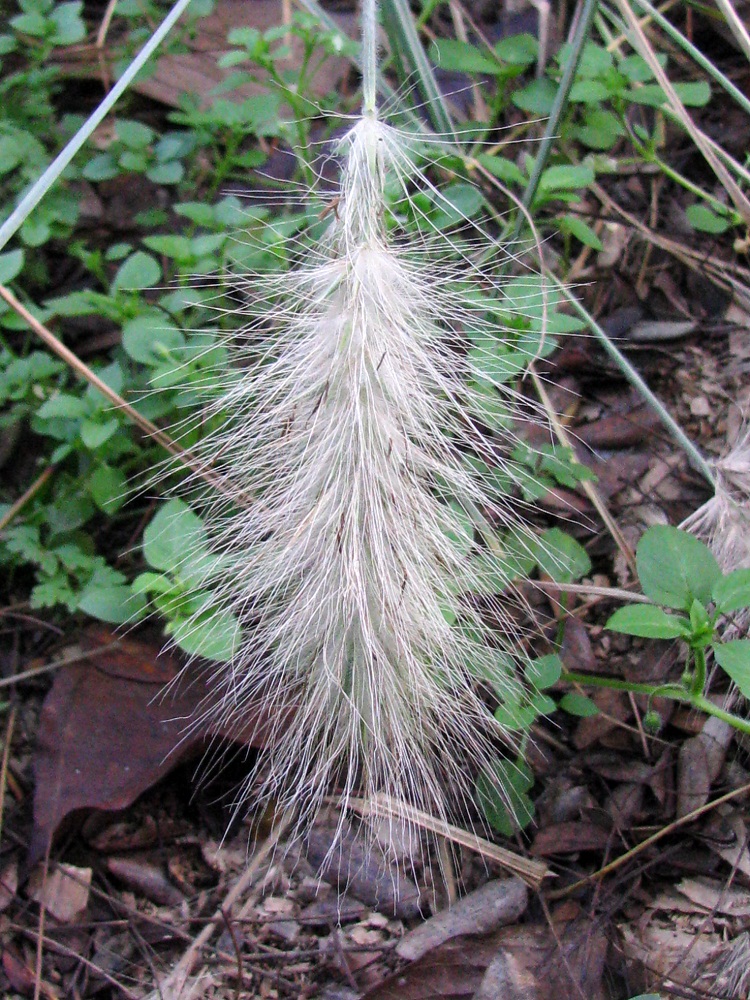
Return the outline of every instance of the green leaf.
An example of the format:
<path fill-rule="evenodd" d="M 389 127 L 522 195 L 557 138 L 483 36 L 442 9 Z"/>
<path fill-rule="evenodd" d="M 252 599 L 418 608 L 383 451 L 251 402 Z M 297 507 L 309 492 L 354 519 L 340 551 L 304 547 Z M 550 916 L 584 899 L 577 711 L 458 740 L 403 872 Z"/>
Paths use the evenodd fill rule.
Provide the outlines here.
<path fill-rule="evenodd" d="M 558 528 L 553 528 L 544 532 L 536 544 L 536 557 L 540 570 L 556 582 L 569 583 L 579 579 L 591 571 L 591 561 L 585 549 L 570 535 Z"/>
<path fill-rule="evenodd" d="M 510 64 L 522 66 L 530 66 L 535 62 L 538 56 L 539 44 L 535 37 L 527 33 L 523 33 L 501 39 L 493 48 L 501 60 Z"/>
<path fill-rule="evenodd" d="M 146 176 L 155 184 L 170 185 L 179 183 L 182 179 L 184 175 L 184 166 L 179 162 L 175 160 L 157 164 L 149 168 L 146 172 Z"/>
<path fill-rule="evenodd" d="M 539 192 L 547 195 L 559 191 L 576 190 L 587 187 L 594 182 L 595 176 L 593 169 L 585 165 L 565 164 L 551 166 L 544 170 L 539 182 Z"/>
<path fill-rule="evenodd" d="M 710 101 L 711 93 L 709 83 L 704 80 L 672 84 L 681 102 L 687 107 L 703 107 Z M 647 84 L 631 89 L 624 95 L 627 100 L 637 104 L 642 104 L 658 108 L 668 103 L 666 95 L 658 84 Z"/>
<path fill-rule="evenodd" d="M 603 248 L 601 241 L 592 228 L 579 216 L 571 214 L 566 214 L 558 222 L 560 228 L 562 232 L 566 232 L 572 235 L 585 245 L 597 251 L 601 251 Z"/>
<path fill-rule="evenodd" d="M 625 129 L 619 117 L 610 111 L 596 106 L 586 108 L 581 123 L 573 127 L 571 135 L 592 150 L 610 150 L 625 133 Z"/>
<path fill-rule="evenodd" d="M 0 254 L 0 283 L 6 284 L 13 280 L 21 271 L 24 263 L 24 252 L 21 248 L 13 251 Z"/>
<path fill-rule="evenodd" d="M 750 569 L 738 569 L 717 580 L 712 588 L 712 598 L 718 611 L 725 613 L 732 612 L 750 606 Z"/>
<path fill-rule="evenodd" d="M 115 132 L 124 145 L 132 149 L 142 149 L 148 146 L 155 138 L 155 133 L 150 127 L 140 122 L 132 120 L 118 120 L 115 124 Z"/>
<path fill-rule="evenodd" d="M 151 567 L 164 571 L 179 571 L 185 562 L 206 553 L 206 531 L 202 521 L 188 506 L 184 501 L 173 499 L 163 505 L 144 531 L 143 542 L 144 556 Z"/>
<path fill-rule="evenodd" d="M 98 508 L 108 514 L 113 514 L 125 503 L 127 488 L 127 479 L 121 469 L 104 464 L 98 466 L 89 478 L 88 483 L 89 492 Z"/>
<path fill-rule="evenodd" d="M 549 116 L 553 106 L 557 91 L 556 85 L 551 79 L 544 77 L 543 79 L 535 80 L 524 88 L 515 92 L 512 97 L 513 104 L 522 110 L 541 117 Z"/>
<path fill-rule="evenodd" d="M 638 543 L 636 558 L 638 575 L 644 592 L 654 603 L 688 612 L 695 598 L 706 606 L 711 600 L 712 588 L 722 574 L 715 558 L 707 546 L 692 535 L 671 526 L 658 525 L 647 530 Z"/>
<path fill-rule="evenodd" d="M 138 620 L 146 613 L 147 603 L 143 596 L 133 592 L 128 584 L 108 586 L 89 585 L 83 590 L 78 603 L 79 610 L 99 620 L 116 624 L 123 624 Z"/>
<path fill-rule="evenodd" d="M 120 172 L 120 168 L 110 153 L 105 152 L 94 156 L 84 167 L 82 171 L 84 178 L 93 182 L 103 181 L 116 177 Z"/>
<path fill-rule="evenodd" d="M 140 363 L 152 366 L 163 363 L 171 353 L 185 348 L 185 338 L 182 331 L 169 327 L 167 316 L 160 312 L 152 311 L 129 321 L 123 328 L 122 341 L 124 349 L 131 358 Z"/>
<path fill-rule="evenodd" d="M 626 634 L 650 638 L 659 638 L 666 639 L 683 637 L 689 630 L 689 626 L 686 620 L 666 613 L 660 608 L 652 605 L 636 604 L 620 608 L 607 620 L 606 627 L 610 630 Z"/>
<path fill-rule="evenodd" d="M 37 411 L 36 416 L 41 419 L 79 419 L 89 413 L 89 408 L 84 400 L 66 393 L 58 393 L 43 403 Z"/>
<path fill-rule="evenodd" d="M 93 419 L 86 420 L 81 424 L 80 431 L 80 436 L 82 441 L 87 448 L 94 450 L 98 448 L 111 438 L 119 428 L 120 424 L 117 418 L 112 418 L 104 421 Z"/>
<path fill-rule="evenodd" d="M 476 216 L 485 207 L 485 200 L 481 191 L 473 185 L 461 182 L 450 185 L 442 191 L 435 201 L 436 205 L 440 211 L 434 220 L 434 225 L 441 229 Z"/>
<path fill-rule="evenodd" d="M 745 698 L 750 698 L 750 640 L 745 639 L 726 642 L 714 646 L 714 657 L 736 685 Z"/>
<path fill-rule="evenodd" d="M 241 640 L 241 631 L 238 621 L 231 612 L 214 609 L 207 609 L 196 617 L 177 623 L 169 630 L 177 644 L 190 655 L 195 655 L 226 663 L 232 659 Z"/>
<path fill-rule="evenodd" d="M 525 675 L 528 682 L 537 690 L 543 690 L 552 686 L 559 680 L 563 669 L 563 662 L 557 654 L 548 654 L 532 660 L 525 668 Z"/>
<path fill-rule="evenodd" d="M 49 14 L 50 20 L 55 26 L 55 30 L 51 37 L 52 43 L 62 46 L 76 44 L 84 39 L 86 35 L 86 27 L 81 17 L 81 13 L 83 6 L 82 0 L 74 0 L 74 2 L 68 2 L 55 5 Z"/>
<path fill-rule="evenodd" d="M 592 717 L 599 714 L 599 710 L 595 703 L 587 696 L 576 692 L 568 692 L 562 698 L 559 703 L 559 707 L 570 714 L 579 717 Z"/>
<path fill-rule="evenodd" d="M 521 760 L 516 762 L 504 760 L 498 761 L 479 776 L 476 788 L 478 800 L 488 822 L 495 830 L 505 836 L 511 837 L 520 829 L 525 829 L 534 818 L 534 806 L 527 793 L 534 785 L 534 776 L 528 766 Z"/>
<path fill-rule="evenodd" d="M 603 81 L 591 79 L 580 79 L 575 82 L 571 89 L 569 96 L 570 101 L 576 103 L 597 103 L 608 99 L 610 93 L 609 89 Z"/>
<path fill-rule="evenodd" d="M 505 72 L 505 68 L 500 62 L 493 59 L 471 44 L 453 39 L 438 39 L 430 45 L 429 56 L 431 61 L 446 71 L 473 74 L 501 74 Z"/>
<path fill-rule="evenodd" d="M 509 159 L 499 156 L 493 156 L 482 152 L 477 158 L 483 167 L 506 184 L 516 184 L 520 186 L 526 184 L 526 178 L 521 170 L 516 163 Z"/>
<path fill-rule="evenodd" d="M 139 250 L 126 260 L 119 268 L 113 280 L 111 287 L 113 291 L 120 290 L 136 290 L 156 286 L 162 279 L 162 270 L 160 265 L 154 257 Z"/>
<path fill-rule="evenodd" d="M 730 220 L 725 216 L 719 214 L 706 204 L 700 203 L 694 203 L 687 207 L 686 216 L 691 226 L 698 231 L 714 234 L 724 233 L 731 225 Z"/>

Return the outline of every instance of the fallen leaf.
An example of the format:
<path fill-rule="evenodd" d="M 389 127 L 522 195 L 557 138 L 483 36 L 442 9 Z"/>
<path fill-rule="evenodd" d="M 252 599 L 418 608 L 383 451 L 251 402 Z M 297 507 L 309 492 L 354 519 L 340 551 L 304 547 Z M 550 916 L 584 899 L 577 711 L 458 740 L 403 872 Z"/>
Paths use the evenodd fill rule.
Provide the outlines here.
<path fill-rule="evenodd" d="M 56 920 L 62 924 L 71 924 L 76 922 L 87 909 L 92 878 L 92 868 L 83 868 L 61 863 L 47 871 L 41 866 L 34 870 L 29 878 L 28 895 L 41 906 Z"/>
<path fill-rule="evenodd" d="M 607 946 L 607 938 L 586 919 L 569 923 L 554 936 L 547 925 L 529 924 L 502 928 L 493 934 L 482 937 L 468 936 L 452 939 L 425 955 L 365 994 L 361 1000 L 467 1000 L 477 994 L 491 965 L 500 966 L 502 955 L 514 988 L 526 990 L 517 994 L 518 1000 L 544 1000 L 582 996 L 589 1000 L 604 1000 L 602 982 Z M 517 1000 L 512 994 L 500 994 L 499 1000 Z"/>
<path fill-rule="evenodd" d="M 337 838 L 337 829 L 322 827 L 313 827 L 306 838 L 306 854 L 308 862 L 316 869 L 320 877 L 334 888 L 340 897 L 348 894 L 383 912 L 403 918 L 411 918 L 419 915 L 419 890 L 411 880 L 400 874 L 398 869 L 386 863 L 384 856 L 379 852 L 370 850 L 367 844 L 348 829 Z"/>
<path fill-rule="evenodd" d="M 82 809 L 122 810 L 190 754 L 200 753 L 211 736 L 225 737 L 255 748 L 262 745 L 269 721 L 261 712 L 248 710 L 240 728 L 213 728 L 199 717 L 211 702 L 210 674 L 196 667 L 182 672 L 178 660 L 149 643 L 134 638 L 117 638 L 99 628 L 89 632 L 87 643 L 94 650 L 98 645 L 108 647 L 84 661 L 60 668 L 43 705 L 34 755 L 35 788 L 33 829 L 30 846 L 30 865 L 44 856 L 59 825 L 69 814 Z"/>
<path fill-rule="evenodd" d="M 519 877 L 490 881 L 416 927 L 397 943 L 396 951 L 401 958 L 415 960 L 451 938 L 471 934 L 487 934 L 502 926 L 516 921 L 525 910 L 528 900 L 528 890 Z"/>
<path fill-rule="evenodd" d="M 180 905 L 186 897 L 168 880 L 162 866 L 145 855 L 126 857 L 109 857 L 106 862 L 108 870 L 129 888 L 136 891 L 157 904 L 174 907 Z"/>
<path fill-rule="evenodd" d="M 33 971 L 14 950 L 5 946 L 2 956 L 2 962 L 3 970 L 13 990 L 24 995 L 30 996 L 34 995 L 36 978 Z"/>
<path fill-rule="evenodd" d="M 0 873 L 0 914 L 8 907 L 15 897 L 17 891 L 19 878 L 18 867 L 18 860 L 15 858 L 8 862 Z"/>
<path fill-rule="evenodd" d="M 728 749 L 736 732 L 729 724 L 710 715 L 706 720 L 700 733 L 684 742 L 679 750 L 677 773 L 677 816 L 680 818 L 701 807 L 708 801 L 711 787 L 721 771 Z"/>
<path fill-rule="evenodd" d="M 558 823 L 538 832 L 531 846 L 531 853 L 535 856 L 551 856 L 578 853 L 579 851 L 592 850 L 599 851 L 605 849 L 610 841 L 611 833 L 590 821 Z"/>

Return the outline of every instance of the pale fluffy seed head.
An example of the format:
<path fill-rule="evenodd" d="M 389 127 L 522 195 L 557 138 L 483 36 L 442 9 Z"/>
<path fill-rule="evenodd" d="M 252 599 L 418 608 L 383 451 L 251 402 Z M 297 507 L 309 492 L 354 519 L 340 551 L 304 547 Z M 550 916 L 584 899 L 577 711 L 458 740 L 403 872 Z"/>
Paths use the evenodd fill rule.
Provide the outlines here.
<path fill-rule="evenodd" d="M 741 430 L 734 444 L 725 455 L 714 463 L 715 485 L 714 496 L 686 520 L 682 526 L 704 539 L 711 548 L 724 572 L 750 567 L 750 424 Z"/>
<path fill-rule="evenodd" d="M 475 248 L 439 234 L 412 242 L 394 234 L 385 195 L 385 184 L 394 183 L 405 193 L 415 176 L 410 140 L 373 117 L 363 117 L 342 140 L 341 199 L 321 242 L 289 272 L 245 279 L 247 324 L 236 353 L 241 375 L 214 408 L 227 416 L 224 429 L 204 443 L 205 458 L 237 494 L 207 497 L 207 520 L 217 558 L 207 563 L 203 583 L 244 627 L 231 663 L 221 668 L 219 714 L 225 720 L 249 715 L 261 704 L 273 718 L 268 743 L 247 790 L 314 811 L 326 793 L 338 787 L 344 801 L 355 792 L 387 794 L 442 817 L 448 801 L 468 803 L 472 790 L 467 775 L 490 763 L 510 737 L 495 724 L 490 704 L 519 683 L 510 660 L 523 654 L 520 627 L 509 602 L 470 596 L 496 594 L 503 557 L 496 530 L 513 526 L 522 546 L 525 531 L 516 510 L 491 493 L 475 468 L 502 466 L 503 438 L 478 427 L 486 417 L 486 400 L 471 386 L 475 375 L 466 347 L 467 335 L 503 336 L 474 292 L 492 295 L 497 289 L 477 264 Z M 521 401 L 501 385 L 497 401 L 517 410 Z"/>

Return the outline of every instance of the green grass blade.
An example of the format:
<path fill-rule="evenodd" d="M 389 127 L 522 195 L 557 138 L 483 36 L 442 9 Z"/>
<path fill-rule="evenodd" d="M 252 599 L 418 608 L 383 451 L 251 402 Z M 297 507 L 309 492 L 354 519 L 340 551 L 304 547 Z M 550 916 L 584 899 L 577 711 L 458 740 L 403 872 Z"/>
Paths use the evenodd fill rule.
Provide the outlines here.
<path fill-rule="evenodd" d="M 645 13 L 702 69 L 719 85 L 750 115 L 750 99 L 737 88 L 728 77 L 724 74 L 669 21 L 647 0 L 634 0 L 636 6 Z"/>
<path fill-rule="evenodd" d="M 535 159 L 533 171 L 522 197 L 522 203 L 525 208 L 529 209 L 536 194 L 542 174 L 547 164 L 554 142 L 559 136 L 560 121 L 566 109 L 569 95 L 580 61 L 584 47 L 589 37 L 593 21 L 598 5 L 598 0 L 582 0 L 577 11 L 577 26 L 571 45 L 570 55 L 566 63 L 546 128 Z M 519 213 L 510 238 L 512 243 L 518 236 L 524 221 L 523 214 Z"/>
<path fill-rule="evenodd" d="M 431 66 L 427 58 L 416 29 L 413 16 L 407 0 L 382 0 L 381 8 L 383 25 L 393 46 L 416 75 L 416 83 L 433 121 L 436 131 L 451 137 L 454 133 L 453 123 L 445 99 L 438 86 Z"/>
<path fill-rule="evenodd" d="M 4 247 L 58 179 L 61 174 L 128 87 L 134 78 L 155 51 L 189 4 L 191 0 L 178 0 L 163 22 L 133 60 L 102 102 L 34 184 L 13 212 L 0 228 L 0 251 Z"/>
<path fill-rule="evenodd" d="M 705 477 L 712 487 L 716 485 L 714 473 L 707 461 L 655 395 L 638 372 L 616 346 L 604 330 L 570 290 L 555 276 L 547 272 L 547 277 L 564 296 L 578 315 L 583 319 L 609 356 L 615 361 L 625 377 L 636 389 L 657 414 L 673 438 L 686 453 L 692 465 Z"/>

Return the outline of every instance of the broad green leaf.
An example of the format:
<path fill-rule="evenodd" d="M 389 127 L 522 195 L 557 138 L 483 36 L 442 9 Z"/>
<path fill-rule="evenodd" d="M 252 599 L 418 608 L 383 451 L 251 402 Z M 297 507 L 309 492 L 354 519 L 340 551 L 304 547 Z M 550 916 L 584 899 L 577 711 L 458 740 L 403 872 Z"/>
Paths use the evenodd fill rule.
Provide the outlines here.
<path fill-rule="evenodd" d="M 587 696 L 576 692 L 568 692 L 562 698 L 559 703 L 559 707 L 568 713 L 575 716 L 582 717 L 591 717 L 598 714 L 599 710 L 595 703 Z"/>
<path fill-rule="evenodd" d="M 571 89 L 569 96 L 570 101 L 576 103 L 589 103 L 594 104 L 608 99 L 610 91 L 603 81 L 591 79 L 582 79 L 575 82 Z"/>
<path fill-rule="evenodd" d="M 528 682 L 538 690 L 543 690 L 554 685 L 560 678 L 563 668 L 563 664 L 558 654 L 548 654 L 532 660 L 525 668 L 525 675 Z"/>
<path fill-rule="evenodd" d="M 94 450 L 100 447 L 112 437 L 118 429 L 120 424 L 117 418 L 112 418 L 104 421 L 93 419 L 84 420 L 80 428 L 80 436 L 82 441 L 87 448 Z"/>
<path fill-rule="evenodd" d="M 37 417 L 44 420 L 59 419 L 79 419 L 89 413 L 89 407 L 83 399 L 64 393 L 58 393 L 43 403 L 36 412 Z"/>
<path fill-rule="evenodd" d="M 556 85 L 551 79 L 544 77 L 531 83 L 513 94 L 512 103 L 522 110 L 541 117 L 545 117 L 549 115 L 552 109 L 557 91 Z"/>
<path fill-rule="evenodd" d="M 674 89 L 681 102 L 687 107 L 703 107 L 709 102 L 711 95 L 710 87 L 707 81 L 701 81 L 678 83 L 673 84 Z M 654 107 L 660 107 L 668 103 L 666 95 L 660 86 L 654 83 L 631 89 L 624 95 L 627 100 L 637 104 L 643 104 Z"/>
<path fill-rule="evenodd" d="M 438 39 L 432 43 L 429 52 L 430 60 L 444 70 L 470 74 L 501 74 L 506 71 L 503 65 L 471 44 L 453 39 Z"/>
<path fill-rule="evenodd" d="M 745 698 L 750 698 L 750 639 L 725 642 L 714 646 L 714 657 L 736 685 Z"/>
<path fill-rule="evenodd" d="M 532 821 L 534 814 L 534 807 L 527 793 L 533 787 L 534 781 L 533 773 L 523 761 L 516 762 L 500 760 L 481 774 L 476 787 L 478 800 L 489 824 L 498 832 L 506 836 L 511 836 L 520 829 L 524 829 Z"/>
<path fill-rule="evenodd" d="M 572 536 L 557 527 L 544 532 L 536 544 L 536 557 L 540 570 L 556 582 L 569 583 L 579 579 L 587 574 L 591 569 L 591 561 L 586 551 Z"/>
<path fill-rule="evenodd" d="M 57 45 L 62 46 L 73 45 L 83 40 L 86 35 L 86 27 L 81 16 L 83 5 L 82 0 L 73 0 L 73 2 L 68 2 L 55 5 L 49 14 L 50 20 L 56 27 L 50 39 Z"/>
<path fill-rule="evenodd" d="M 154 184 L 170 185 L 179 183 L 182 179 L 184 175 L 184 166 L 179 162 L 175 160 L 163 163 L 159 163 L 147 169 L 146 175 Z"/>
<path fill-rule="evenodd" d="M 126 260 L 119 268 L 112 282 L 112 290 L 136 290 L 156 286 L 162 279 L 162 270 L 160 265 L 154 257 L 139 250 Z"/>
<path fill-rule="evenodd" d="M 21 271 L 24 263 L 24 252 L 21 248 L 15 250 L 0 254 L 0 284 L 6 284 L 13 280 Z"/>
<path fill-rule="evenodd" d="M 586 107 L 581 124 L 573 126 L 572 135 L 591 150 L 610 150 L 626 131 L 619 117 L 609 110 L 596 106 L 592 107 Z"/>
<path fill-rule="evenodd" d="M 521 185 L 525 184 L 527 179 L 516 163 L 511 160 L 501 156 L 493 156 L 482 152 L 477 158 L 483 167 L 506 184 L 516 184 Z"/>
<path fill-rule="evenodd" d="M 180 647 L 191 655 L 195 655 L 222 662 L 230 661 L 235 654 L 241 640 L 241 629 L 235 617 L 231 612 L 214 609 L 208 609 L 192 619 L 180 622 L 169 628 L 169 632 Z"/>
<path fill-rule="evenodd" d="M 534 63 L 538 57 L 539 43 L 535 37 L 527 33 L 523 33 L 501 39 L 493 48 L 501 60 L 510 64 L 522 66 L 528 66 Z"/>
<path fill-rule="evenodd" d="M 626 634 L 650 638 L 660 638 L 664 639 L 679 638 L 689 632 L 689 625 L 687 621 L 676 616 L 669 615 L 660 608 L 652 605 L 636 604 L 620 608 L 607 620 L 606 627 L 610 630 Z"/>
<path fill-rule="evenodd" d="M 689 533 L 670 526 L 657 525 L 647 530 L 638 543 L 636 558 L 638 575 L 645 595 L 658 604 L 688 612 L 695 598 L 706 606 L 711 600 L 712 587 L 722 575 L 715 558 L 707 546 Z"/>
<path fill-rule="evenodd" d="M 132 149 L 141 149 L 146 147 L 155 139 L 155 133 L 150 127 L 140 122 L 132 120 L 118 120 L 115 124 L 115 130 L 116 134 L 123 144 Z"/>
<path fill-rule="evenodd" d="M 548 167 L 543 172 L 539 182 L 539 193 L 549 194 L 561 190 L 576 190 L 587 187 L 594 182 L 595 175 L 593 170 L 590 166 L 570 164 L 561 164 Z"/>
<path fill-rule="evenodd" d="M 163 505 L 144 531 L 143 542 L 144 555 L 150 566 L 158 570 L 177 571 L 188 560 L 200 557 L 206 553 L 206 531 L 202 521 L 183 500 L 173 499 Z"/>
<path fill-rule="evenodd" d="M 732 612 L 750 606 L 750 569 L 738 569 L 717 580 L 712 588 L 712 598 L 718 611 L 725 613 Z"/>
<path fill-rule="evenodd" d="M 720 234 L 726 231 L 731 225 L 730 220 L 724 215 L 719 214 L 706 204 L 700 203 L 694 203 L 686 208 L 686 217 L 691 226 L 696 230 L 713 234 Z"/>
<path fill-rule="evenodd" d="M 82 592 L 78 604 L 79 610 L 99 620 L 116 624 L 122 624 L 135 621 L 142 617 L 146 610 L 147 602 L 143 596 L 133 592 L 130 585 L 124 585 L 102 586 L 90 585 Z"/>
<path fill-rule="evenodd" d="M 108 514 L 116 512 L 125 502 L 127 490 L 127 481 L 124 472 L 120 469 L 103 463 L 95 469 L 88 480 L 89 491 L 98 508 Z"/>
<path fill-rule="evenodd" d="M 111 179 L 117 176 L 120 172 L 120 168 L 114 158 L 110 153 L 105 152 L 94 156 L 84 167 L 82 172 L 84 177 L 88 180 L 95 182 Z"/>
<path fill-rule="evenodd" d="M 129 321 L 123 328 L 122 343 L 127 354 L 135 361 L 152 366 L 163 363 L 174 352 L 185 349 L 185 337 L 181 331 L 170 327 L 168 317 L 162 312 L 153 311 Z"/>

